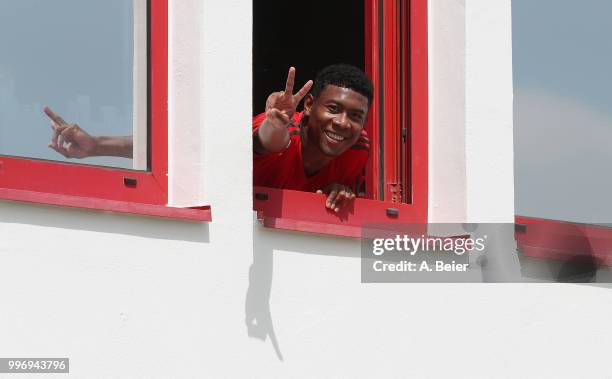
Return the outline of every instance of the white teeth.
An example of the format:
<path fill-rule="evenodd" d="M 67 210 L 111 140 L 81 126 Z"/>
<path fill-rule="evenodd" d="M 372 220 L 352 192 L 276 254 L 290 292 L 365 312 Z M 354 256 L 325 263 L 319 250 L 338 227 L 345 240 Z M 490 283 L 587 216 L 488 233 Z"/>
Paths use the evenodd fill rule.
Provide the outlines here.
<path fill-rule="evenodd" d="M 335 133 L 329 131 L 325 131 L 326 135 L 332 139 L 338 141 L 343 141 L 345 138 L 342 136 Z"/>

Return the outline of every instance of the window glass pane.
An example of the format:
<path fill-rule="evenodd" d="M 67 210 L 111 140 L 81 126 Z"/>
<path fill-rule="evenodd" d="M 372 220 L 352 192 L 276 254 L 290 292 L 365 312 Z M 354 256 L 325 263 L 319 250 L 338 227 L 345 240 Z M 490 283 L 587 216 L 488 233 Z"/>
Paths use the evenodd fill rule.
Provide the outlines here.
<path fill-rule="evenodd" d="M 144 68 L 146 77 L 146 28 L 146 9 L 141 0 L 0 0 L 0 153 L 5 155 L 127 168 L 146 168 L 146 164 L 134 167 L 133 135 L 146 142 L 146 110 L 143 118 L 142 105 L 146 106 L 146 81 L 141 80 Z M 50 117 L 43 112 L 43 106 L 47 106 L 66 121 L 57 131 L 66 131 L 68 125 L 77 124 L 87 135 L 72 129 L 66 132 L 66 143 L 58 150 L 76 158 L 69 159 L 48 146 L 53 136 Z M 143 152 L 137 153 L 146 157 L 146 143 Z"/>
<path fill-rule="evenodd" d="M 612 23 L 608 20 L 612 10 L 612 2 L 605 0 L 584 0 L 579 2 L 566 0 L 513 0 L 513 54 L 515 105 L 515 159 L 516 213 L 520 215 L 588 223 L 612 223 L 612 203 L 609 199 L 612 186 L 612 54 Z"/>

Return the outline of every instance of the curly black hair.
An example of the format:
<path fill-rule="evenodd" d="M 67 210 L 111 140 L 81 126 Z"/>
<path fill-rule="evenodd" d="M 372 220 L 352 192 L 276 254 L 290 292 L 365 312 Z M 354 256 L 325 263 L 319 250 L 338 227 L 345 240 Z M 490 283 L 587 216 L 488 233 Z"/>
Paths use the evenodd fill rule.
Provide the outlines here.
<path fill-rule="evenodd" d="M 334 64 L 324 68 L 318 72 L 311 90 L 312 94 L 316 99 L 327 85 L 333 85 L 350 89 L 359 93 L 366 97 L 368 100 L 368 106 L 372 105 L 373 95 L 373 84 L 363 71 L 354 66 L 346 64 Z"/>

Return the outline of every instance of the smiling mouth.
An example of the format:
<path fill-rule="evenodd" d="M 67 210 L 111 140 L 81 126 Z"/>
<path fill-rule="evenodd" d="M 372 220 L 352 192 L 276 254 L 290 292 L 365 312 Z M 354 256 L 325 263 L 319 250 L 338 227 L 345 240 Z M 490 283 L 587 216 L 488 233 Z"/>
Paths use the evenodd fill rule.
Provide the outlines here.
<path fill-rule="evenodd" d="M 346 138 L 340 135 L 330 131 L 324 130 L 325 135 L 332 140 L 340 142 L 344 141 Z"/>

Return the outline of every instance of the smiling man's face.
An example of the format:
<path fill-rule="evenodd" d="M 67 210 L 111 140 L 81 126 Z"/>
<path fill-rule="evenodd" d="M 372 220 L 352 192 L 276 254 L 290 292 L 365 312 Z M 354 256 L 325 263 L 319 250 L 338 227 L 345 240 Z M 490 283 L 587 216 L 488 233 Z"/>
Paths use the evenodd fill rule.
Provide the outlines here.
<path fill-rule="evenodd" d="M 315 144 L 325 156 L 336 157 L 342 154 L 357 142 L 363 129 L 366 119 L 369 106 L 367 97 L 353 90 L 333 85 L 327 85 L 316 99 L 310 94 L 306 97 L 304 105 L 304 114 L 309 117 L 307 122 L 309 143 Z"/>

